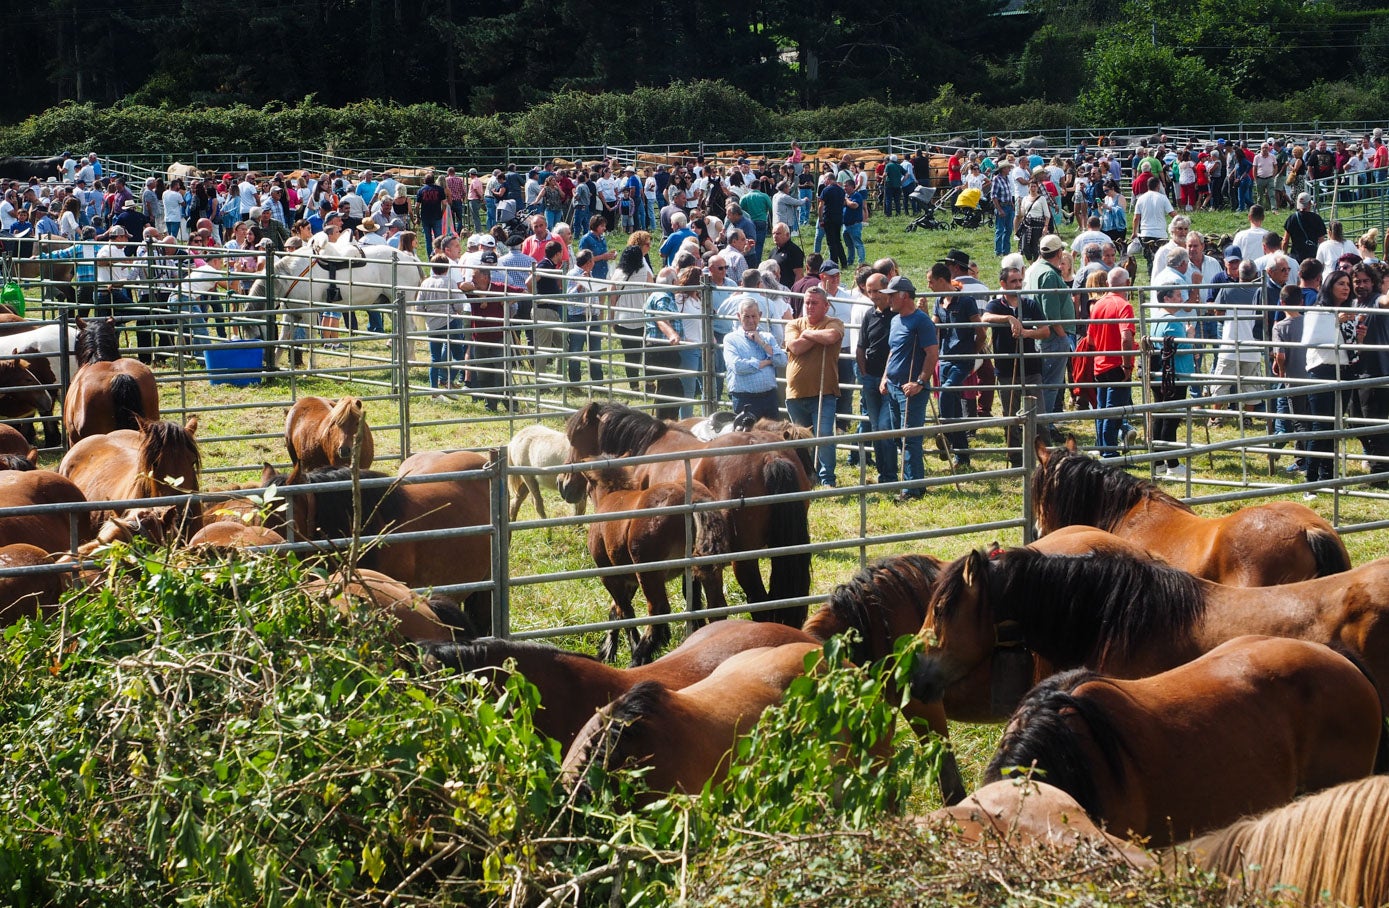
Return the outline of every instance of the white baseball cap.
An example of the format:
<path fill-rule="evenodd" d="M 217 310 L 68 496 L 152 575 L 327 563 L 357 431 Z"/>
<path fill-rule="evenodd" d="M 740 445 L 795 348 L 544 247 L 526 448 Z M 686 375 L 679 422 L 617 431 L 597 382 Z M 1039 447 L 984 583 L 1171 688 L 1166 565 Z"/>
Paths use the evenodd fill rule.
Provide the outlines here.
<path fill-rule="evenodd" d="M 495 248 L 496 244 L 495 238 L 489 234 L 480 235 L 479 242 L 482 248 L 487 249 Z"/>

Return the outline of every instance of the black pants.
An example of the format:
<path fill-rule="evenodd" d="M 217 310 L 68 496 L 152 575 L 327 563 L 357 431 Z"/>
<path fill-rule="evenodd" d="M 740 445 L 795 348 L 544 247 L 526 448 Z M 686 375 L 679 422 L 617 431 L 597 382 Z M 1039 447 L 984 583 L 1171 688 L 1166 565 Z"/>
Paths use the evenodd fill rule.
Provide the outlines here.
<path fill-rule="evenodd" d="M 1356 389 L 1353 407 L 1357 416 L 1366 419 L 1384 420 L 1389 417 L 1389 387 L 1380 385 Z M 1384 428 L 1377 428 L 1360 436 L 1364 452 L 1367 456 L 1384 458 L 1389 456 L 1389 436 Z M 1389 462 L 1372 462 L 1369 466 L 1371 472 L 1381 472 L 1389 470 Z M 1360 378 L 1369 378 L 1374 376 L 1361 374 Z"/>
<path fill-rule="evenodd" d="M 643 373 L 643 365 L 644 327 L 628 328 L 617 324 L 614 329 L 623 351 L 623 356 L 626 364 L 625 369 L 629 382 L 629 388 L 634 391 L 638 389 L 638 385 Z"/>
<path fill-rule="evenodd" d="M 1153 441 L 1175 444 L 1178 430 L 1183 421 L 1183 416 L 1174 414 L 1161 417 L 1154 413 L 1153 426 Z M 1163 394 L 1161 383 L 1155 384 L 1153 388 L 1154 400 L 1160 402 L 1185 399 L 1190 391 L 1188 385 L 1178 382 L 1170 396 Z M 1168 467 L 1175 468 L 1180 465 L 1180 460 L 1175 456 L 1168 456 L 1165 462 Z"/>
<path fill-rule="evenodd" d="M 1330 480 L 1334 475 L 1334 461 L 1331 455 L 1334 450 L 1334 441 L 1330 438 L 1319 438 L 1308 442 L 1308 452 L 1323 455 L 1308 457 L 1307 468 L 1307 481 Z M 1349 391 L 1335 388 L 1308 395 L 1308 410 L 1311 416 L 1332 417 L 1336 414 L 1337 396 L 1341 398 L 1340 404 L 1342 414 L 1348 412 L 1351 395 Z M 1336 365 L 1321 365 L 1308 370 L 1315 380 L 1328 382 L 1336 380 Z M 1325 419 L 1310 422 L 1308 429 L 1318 432 L 1327 432 L 1335 428 L 1334 422 Z"/>
<path fill-rule="evenodd" d="M 840 220 L 826 220 L 823 227 L 831 260 L 842 267 L 847 261 L 843 244 L 843 223 L 841 218 Z"/>
<path fill-rule="evenodd" d="M 683 396 L 683 387 L 681 378 L 666 371 L 679 369 L 680 363 L 680 350 L 667 345 L 654 345 L 645 347 L 645 364 L 653 370 L 647 377 L 655 382 L 656 392 L 662 400 L 657 401 L 656 416 L 661 419 L 678 419 L 680 406 L 678 399 Z"/>

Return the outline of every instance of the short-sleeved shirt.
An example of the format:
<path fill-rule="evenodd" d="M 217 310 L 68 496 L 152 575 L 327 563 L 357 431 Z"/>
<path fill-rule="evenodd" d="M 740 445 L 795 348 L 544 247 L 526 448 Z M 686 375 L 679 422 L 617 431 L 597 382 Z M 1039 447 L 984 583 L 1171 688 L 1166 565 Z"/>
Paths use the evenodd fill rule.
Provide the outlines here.
<path fill-rule="evenodd" d="M 993 348 L 998 358 L 998 368 L 1012 372 L 1012 364 L 1004 365 L 1005 357 L 1015 357 L 1018 353 L 1019 340 L 1022 344 L 1022 353 L 1024 357 L 1037 353 L 1036 342 L 1033 338 L 1015 338 L 1007 325 L 995 325 L 992 332 Z M 988 314 L 1016 316 L 1025 326 L 1035 326 L 1045 321 L 1045 315 L 1039 303 L 1031 297 L 1019 297 L 1019 304 L 1016 308 L 1000 297 L 989 301 L 983 310 Z M 1026 363 L 1026 374 L 1039 374 L 1041 370 L 1040 360 Z"/>
<path fill-rule="evenodd" d="M 1306 363 L 1306 349 L 1302 345 L 1303 315 L 1299 312 L 1295 315 L 1283 319 L 1274 324 L 1272 331 L 1274 342 L 1278 344 L 1285 356 L 1284 363 L 1284 376 L 1293 379 L 1307 378 Z"/>
<path fill-rule="evenodd" d="M 1134 354 L 1123 352 L 1122 338 L 1124 331 L 1134 332 L 1134 313 L 1132 305 L 1125 297 L 1117 293 L 1107 293 L 1091 306 L 1091 318 L 1097 320 L 1088 327 L 1087 337 L 1093 350 L 1100 354 L 1093 359 L 1094 370 L 1097 375 L 1119 368 L 1129 368 Z M 1125 321 L 1098 321 L 1118 319 Z"/>
<path fill-rule="evenodd" d="M 863 351 L 866 375 L 879 379 L 885 371 L 890 350 L 890 333 L 895 314 L 891 309 L 880 310 L 874 307 L 872 311 L 865 314 L 859 330 L 857 349 Z"/>
<path fill-rule="evenodd" d="M 835 183 L 830 183 L 820 190 L 821 210 L 822 217 L 826 223 L 842 225 L 844 217 L 844 203 L 846 195 L 842 187 Z"/>
<path fill-rule="evenodd" d="M 892 323 L 889 335 L 889 354 L 885 376 L 889 381 L 901 385 L 918 380 L 930 347 L 938 346 L 938 336 L 935 324 L 924 311 L 917 309 L 904 316 L 899 314 Z"/>
<path fill-rule="evenodd" d="M 1066 321 L 1073 320 L 1075 316 L 1073 295 L 1066 286 L 1064 279 L 1056 268 L 1043 260 L 1038 260 L 1026 270 L 1023 291 L 1041 291 L 1034 294 L 1048 321 Z M 1064 326 L 1067 333 L 1075 333 L 1077 327 L 1069 324 Z"/>
<path fill-rule="evenodd" d="M 787 380 L 787 399 L 815 398 L 821 395 L 837 397 L 840 393 L 838 374 L 838 357 L 841 349 L 838 344 L 826 346 L 818 344 L 804 354 L 788 353 Z M 785 338 L 788 347 L 808 329 L 821 330 L 838 328 L 843 333 L 844 325 L 840 319 L 827 316 L 819 325 L 811 326 L 804 317 L 790 321 L 785 328 Z"/>
<path fill-rule="evenodd" d="M 978 305 L 972 296 L 956 296 L 939 298 L 935 307 L 935 319 L 937 323 L 940 353 L 945 356 L 970 356 L 977 353 L 978 346 L 972 320 L 979 315 Z"/>
<path fill-rule="evenodd" d="M 765 194 L 753 188 L 743 195 L 739 202 L 744 214 L 756 223 L 768 224 L 771 220 L 771 210 L 772 206 L 771 199 Z"/>
<path fill-rule="evenodd" d="M 600 236 L 588 230 L 579 241 L 579 248 L 590 250 L 596 258 L 600 255 L 605 254 L 609 251 L 606 236 Z M 595 260 L 593 267 L 592 276 L 598 279 L 607 279 L 609 271 L 609 262 L 605 260 L 599 261 Z"/>
<path fill-rule="evenodd" d="M 795 269 L 804 269 L 805 259 L 803 251 L 793 241 L 788 240 L 785 245 L 776 248 L 772 255 L 772 259 L 778 263 L 782 283 L 789 286 L 796 282 Z"/>

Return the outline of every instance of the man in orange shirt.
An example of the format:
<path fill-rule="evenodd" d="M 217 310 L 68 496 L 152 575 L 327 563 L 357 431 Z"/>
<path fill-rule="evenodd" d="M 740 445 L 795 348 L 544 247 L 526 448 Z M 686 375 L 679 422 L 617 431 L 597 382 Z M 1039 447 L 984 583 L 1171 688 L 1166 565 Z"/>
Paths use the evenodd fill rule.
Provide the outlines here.
<path fill-rule="evenodd" d="M 1132 406 L 1130 381 L 1136 344 L 1133 307 L 1122 288 L 1129 285 L 1129 275 L 1126 269 L 1117 267 L 1108 273 L 1111 291 L 1092 304 L 1090 314 L 1092 321 L 1087 330 L 1087 341 L 1094 352 L 1094 370 L 1097 386 L 1097 406 L 1101 409 Z M 1102 457 L 1116 457 L 1120 454 L 1119 437 L 1123 431 L 1125 450 L 1132 445 L 1137 432 L 1125 426 L 1122 413 L 1096 420 L 1096 439 Z"/>

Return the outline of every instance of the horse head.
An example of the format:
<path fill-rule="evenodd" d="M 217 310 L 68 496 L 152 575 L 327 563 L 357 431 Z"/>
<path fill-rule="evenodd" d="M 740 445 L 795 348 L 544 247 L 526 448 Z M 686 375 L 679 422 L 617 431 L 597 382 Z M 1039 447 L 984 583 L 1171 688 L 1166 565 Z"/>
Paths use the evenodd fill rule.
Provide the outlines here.
<path fill-rule="evenodd" d="M 991 563 L 987 554 L 981 550 L 974 550 L 946 566 L 941 570 L 927 607 L 926 616 L 920 632 L 924 647 L 912 680 L 912 695 L 918 699 L 931 702 L 940 700 L 946 688 L 963 678 L 977 665 L 991 656 L 996 647 L 1004 642 L 996 627 L 988 592 Z"/>
<path fill-rule="evenodd" d="M 22 350 L 17 348 L 12 351 L 14 358 L 0 362 L 0 400 L 9 405 L 0 404 L 0 415 L 7 417 L 19 417 L 51 413 L 54 405 L 53 395 L 42 386 L 57 382 L 47 361 L 42 358 L 29 359 L 17 358 L 36 351 L 27 347 Z"/>
<path fill-rule="evenodd" d="M 359 431 L 363 433 L 361 462 L 363 467 L 370 466 L 372 458 L 372 438 L 370 428 L 366 421 L 364 404 L 359 398 L 348 396 L 340 399 L 332 406 L 320 429 L 318 443 L 331 465 L 351 465 L 354 441 Z"/>

